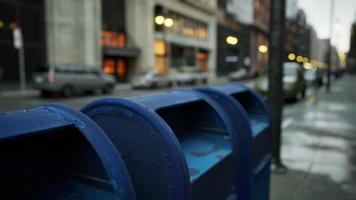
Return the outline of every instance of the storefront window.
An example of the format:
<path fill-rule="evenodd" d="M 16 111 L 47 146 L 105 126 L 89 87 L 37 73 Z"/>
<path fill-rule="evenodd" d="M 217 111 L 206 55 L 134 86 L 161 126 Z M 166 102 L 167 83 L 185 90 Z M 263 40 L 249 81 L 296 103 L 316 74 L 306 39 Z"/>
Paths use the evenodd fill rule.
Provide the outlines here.
<path fill-rule="evenodd" d="M 154 44 L 155 60 L 155 70 L 157 73 L 164 74 L 168 73 L 168 62 L 167 53 L 166 42 L 162 40 L 155 40 Z"/>
<path fill-rule="evenodd" d="M 106 58 L 103 63 L 104 65 L 103 69 L 104 73 L 112 75 L 116 74 L 115 73 L 115 60 L 112 58 Z"/>
<path fill-rule="evenodd" d="M 166 31 L 170 31 L 189 37 L 193 37 L 202 40 L 207 40 L 208 38 L 208 25 L 205 23 L 182 15 L 174 12 L 172 11 L 167 11 L 163 13 L 161 13 L 163 11 L 159 11 L 160 13 L 156 13 L 156 16 L 160 15 L 161 17 L 162 15 L 162 20 L 167 19 L 171 19 L 172 21 L 172 26 L 166 27 L 164 27 L 164 24 L 160 25 L 155 24 L 157 25 L 155 27 L 157 32 L 162 30 L 162 28 L 168 30 Z"/>
<path fill-rule="evenodd" d="M 198 51 L 197 53 L 197 57 L 198 67 L 199 71 L 206 72 L 208 69 L 208 53 L 205 51 Z"/>
<path fill-rule="evenodd" d="M 126 42 L 126 38 L 124 33 L 118 33 L 110 31 L 102 31 L 101 36 L 101 43 L 102 47 L 112 47 L 121 48 L 125 47 Z"/>

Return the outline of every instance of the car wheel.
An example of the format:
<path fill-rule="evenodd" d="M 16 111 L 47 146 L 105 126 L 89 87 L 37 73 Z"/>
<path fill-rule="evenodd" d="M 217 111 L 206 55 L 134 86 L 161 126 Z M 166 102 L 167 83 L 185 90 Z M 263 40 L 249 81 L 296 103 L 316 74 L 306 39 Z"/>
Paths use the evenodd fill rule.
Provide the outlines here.
<path fill-rule="evenodd" d="M 150 86 L 151 89 L 153 89 L 157 88 L 158 84 L 157 86 L 157 83 L 152 83 Z"/>
<path fill-rule="evenodd" d="M 104 94 L 108 94 L 112 93 L 113 87 L 112 85 L 108 84 L 109 85 L 105 85 L 102 89 L 102 93 Z"/>
<path fill-rule="evenodd" d="M 45 90 L 41 90 L 40 93 L 42 97 L 50 97 L 52 94 L 52 92 Z"/>
<path fill-rule="evenodd" d="M 61 95 L 64 97 L 71 97 L 73 95 L 74 91 L 73 87 L 71 85 L 68 85 L 64 86 L 61 90 Z"/>

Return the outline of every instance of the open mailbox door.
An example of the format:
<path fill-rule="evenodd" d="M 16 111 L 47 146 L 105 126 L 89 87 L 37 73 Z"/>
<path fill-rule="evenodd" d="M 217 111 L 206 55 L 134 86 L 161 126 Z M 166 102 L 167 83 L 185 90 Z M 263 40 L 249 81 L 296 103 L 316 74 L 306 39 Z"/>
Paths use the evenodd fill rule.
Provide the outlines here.
<path fill-rule="evenodd" d="M 64 106 L 54 104 L 34 107 L 30 109 L 16 112 L 0 113 L 0 157 L 1 161 L 0 170 L 0 199 L 96 199 L 108 199 L 135 200 L 135 194 L 129 176 L 118 152 L 103 131 L 87 117 L 81 113 Z"/>
<path fill-rule="evenodd" d="M 125 99 L 115 98 L 100 99 L 84 107 L 82 111 L 97 123 L 111 138 L 121 154 L 131 176 L 138 199 L 159 199 L 182 200 L 193 199 L 218 200 L 230 198 L 235 195 L 236 183 L 236 176 L 235 169 L 237 165 L 236 151 L 237 147 L 237 133 L 228 116 L 215 101 L 205 95 L 193 90 L 175 90 L 173 91 Z"/>
<path fill-rule="evenodd" d="M 219 86 L 198 88 L 197 90 L 213 98 L 229 115 L 231 119 L 233 119 L 235 125 L 239 127 L 240 133 L 243 135 L 239 135 L 243 142 L 238 146 L 245 146 L 240 150 L 243 151 L 245 156 L 241 155 L 241 159 L 248 159 L 248 164 L 238 168 L 239 169 L 238 174 L 250 174 L 251 178 L 250 184 L 250 190 L 246 190 L 246 186 L 238 185 L 238 189 L 243 187 L 243 190 L 237 192 L 247 199 L 261 200 L 265 200 L 269 198 L 270 163 L 272 158 L 271 153 L 271 142 L 270 123 L 269 112 L 267 106 L 261 97 L 255 92 L 240 84 L 228 84 Z M 249 127 L 244 126 L 248 124 Z"/>

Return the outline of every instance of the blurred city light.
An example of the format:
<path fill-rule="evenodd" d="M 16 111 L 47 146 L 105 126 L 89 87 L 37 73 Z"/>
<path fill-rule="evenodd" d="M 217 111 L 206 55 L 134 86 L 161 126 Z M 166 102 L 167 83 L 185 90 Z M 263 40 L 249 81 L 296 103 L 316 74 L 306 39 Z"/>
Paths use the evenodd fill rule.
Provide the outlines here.
<path fill-rule="evenodd" d="M 261 45 L 258 47 L 258 51 L 261 53 L 267 53 L 268 51 L 268 47 L 265 45 Z"/>
<path fill-rule="evenodd" d="M 4 23 L 1 19 L 0 22 L 0 29 L 4 27 Z"/>
<path fill-rule="evenodd" d="M 296 55 L 294 53 L 290 53 L 288 56 L 288 58 L 290 61 L 294 61 L 296 59 Z"/>
<path fill-rule="evenodd" d="M 163 16 L 159 15 L 160 16 L 156 16 L 155 19 L 155 23 L 158 25 L 163 25 L 165 21 L 165 18 Z"/>
<path fill-rule="evenodd" d="M 309 61 L 310 60 L 306 57 L 304 57 L 303 60 L 304 63 L 308 63 Z"/>
<path fill-rule="evenodd" d="M 313 69 L 313 65 L 311 63 L 307 62 L 305 63 L 304 63 L 303 67 L 305 68 L 303 69 L 309 70 Z"/>
<path fill-rule="evenodd" d="M 297 56 L 296 60 L 298 61 L 296 62 L 302 63 L 304 60 L 303 56 Z"/>
<path fill-rule="evenodd" d="M 226 36 L 226 43 L 232 45 L 236 45 L 238 42 L 239 41 L 237 37 L 232 36 L 228 36 L 227 38 Z"/>
<path fill-rule="evenodd" d="M 164 25 L 167 27 L 172 27 L 174 23 L 174 22 L 172 18 L 168 18 L 164 19 Z"/>

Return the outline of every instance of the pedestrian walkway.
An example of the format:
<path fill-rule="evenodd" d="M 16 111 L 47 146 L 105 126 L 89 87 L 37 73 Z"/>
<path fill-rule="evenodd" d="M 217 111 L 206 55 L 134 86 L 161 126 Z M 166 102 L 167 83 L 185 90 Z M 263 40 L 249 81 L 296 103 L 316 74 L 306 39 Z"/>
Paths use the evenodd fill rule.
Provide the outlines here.
<path fill-rule="evenodd" d="M 282 158 L 284 162 L 290 170 L 286 175 L 272 174 L 271 187 L 271 200 L 316 200 L 320 199 L 327 200 L 356 200 L 356 89 L 356 77 L 346 76 L 339 80 L 332 86 L 331 93 L 327 93 L 322 91 L 306 100 L 304 104 L 299 104 L 285 114 L 286 118 L 283 124 L 283 135 Z"/>

